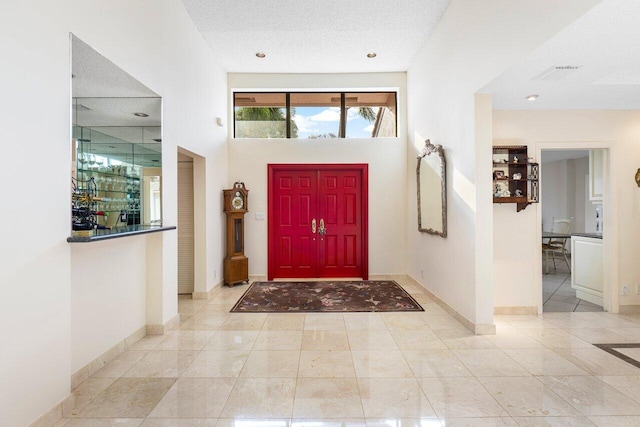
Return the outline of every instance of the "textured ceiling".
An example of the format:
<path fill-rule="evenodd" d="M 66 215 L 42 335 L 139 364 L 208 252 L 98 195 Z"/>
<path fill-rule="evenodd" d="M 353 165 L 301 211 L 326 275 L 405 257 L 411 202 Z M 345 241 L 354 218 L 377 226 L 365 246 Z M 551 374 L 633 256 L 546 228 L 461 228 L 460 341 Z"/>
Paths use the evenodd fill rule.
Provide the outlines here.
<path fill-rule="evenodd" d="M 73 97 L 158 97 L 158 95 L 78 38 L 73 35 L 72 40 L 72 51 Z"/>
<path fill-rule="evenodd" d="M 451 0 L 400 0 L 396 1 L 380 0 L 243 0 L 183 0 L 186 9 L 204 38 L 229 72 L 264 73 L 326 73 L 406 71 L 416 55 L 441 18 Z M 258 52 L 266 53 L 266 58 L 260 59 L 254 55 Z M 369 60 L 366 55 L 374 51 L 378 57 Z"/>
<path fill-rule="evenodd" d="M 640 0 L 605 0 L 533 52 L 520 63 L 485 87 L 481 92 L 493 94 L 494 109 L 640 109 Z M 549 67 L 575 65 L 581 68 L 558 80 L 531 80 Z M 534 102 L 525 101 L 525 96 L 539 93 L 539 98 Z"/>
<path fill-rule="evenodd" d="M 108 126 L 112 127 L 117 126 L 161 126 L 161 98 L 118 98 L 74 98 L 73 109 L 73 123 L 80 126 L 87 127 Z M 137 112 L 142 112 L 149 115 L 147 117 L 138 117 L 133 114 Z"/>

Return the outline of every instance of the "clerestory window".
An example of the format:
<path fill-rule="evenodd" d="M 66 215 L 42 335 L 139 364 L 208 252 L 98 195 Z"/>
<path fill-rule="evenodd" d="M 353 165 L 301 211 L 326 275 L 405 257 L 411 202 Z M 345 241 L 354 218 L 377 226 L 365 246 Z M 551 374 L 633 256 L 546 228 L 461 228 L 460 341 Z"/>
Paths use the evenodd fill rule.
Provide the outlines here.
<path fill-rule="evenodd" d="M 234 92 L 234 138 L 283 138 L 306 139 L 335 138 L 373 138 L 397 136 L 397 106 L 396 92 Z"/>

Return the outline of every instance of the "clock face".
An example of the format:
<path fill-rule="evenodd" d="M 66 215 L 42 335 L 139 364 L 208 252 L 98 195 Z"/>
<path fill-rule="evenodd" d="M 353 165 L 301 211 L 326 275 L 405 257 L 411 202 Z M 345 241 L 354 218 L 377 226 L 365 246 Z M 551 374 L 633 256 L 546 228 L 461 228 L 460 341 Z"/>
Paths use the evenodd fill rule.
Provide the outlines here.
<path fill-rule="evenodd" d="M 242 197 L 240 195 L 236 194 L 233 198 L 231 202 L 233 209 L 242 209 L 244 206 L 244 201 Z"/>

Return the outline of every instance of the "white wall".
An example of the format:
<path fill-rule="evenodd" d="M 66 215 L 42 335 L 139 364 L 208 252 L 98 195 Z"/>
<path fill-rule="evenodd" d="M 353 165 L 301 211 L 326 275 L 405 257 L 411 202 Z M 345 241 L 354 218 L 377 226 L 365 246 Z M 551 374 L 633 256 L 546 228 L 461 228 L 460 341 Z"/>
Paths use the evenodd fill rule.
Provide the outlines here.
<path fill-rule="evenodd" d="M 495 141 L 505 140 L 529 146 L 530 150 L 543 143 L 556 143 L 575 144 L 577 148 L 586 144 L 612 144 L 609 151 L 611 166 L 611 192 L 604 220 L 605 233 L 612 242 L 617 242 L 609 251 L 613 273 L 612 283 L 614 304 L 619 297 L 620 306 L 640 304 L 640 295 L 618 296 L 618 285 L 628 284 L 633 289 L 632 285 L 640 282 L 640 266 L 637 260 L 640 255 L 640 220 L 640 192 L 633 178 L 638 166 L 637 160 L 640 156 L 640 111 L 495 111 L 493 124 Z M 534 205 L 521 212 L 502 212 L 496 207 L 494 219 L 495 249 L 495 258 L 514 259 L 506 247 L 497 245 L 498 241 L 508 241 L 514 230 L 519 230 L 521 246 L 530 246 L 535 249 L 520 258 L 522 264 L 515 263 L 500 265 L 496 264 L 496 271 L 501 268 L 501 274 L 496 276 L 496 306 L 538 306 L 542 301 L 536 290 L 536 280 L 540 280 L 540 258 L 539 243 L 535 237 L 538 217 L 541 213 L 539 205 Z"/>
<path fill-rule="evenodd" d="M 369 89 L 373 90 L 398 89 L 398 137 L 374 139 L 322 139 L 308 140 L 262 139 L 233 139 L 231 133 L 229 141 L 229 185 L 236 181 L 243 181 L 249 191 L 249 212 L 245 218 L 245 251 L 249 261 L 249 272 L 253 275 L 267 275 L 267 221 L 255 221 L 255 212 L 267 213 L 267 163 L 369 163 L 369 274 L 403 274 L 406 270 L 406 228 L 404 210 L 407 195 L 405 186 L 407 169 L 406 159 L 405 106 L 406 93 L 405 86 L 406 77 L 404 73 L 383 73 L 378 74 L 265 75 L 249 74 L 229 74 L 228 80 L 230 101 L 233 89 L 262 89 L 285 90 L 308 89 L 331 90 Z M 232 123 L 233 118 L 231 114 L 228 121 Z"/>
<path fill-rule="evenodd" d="M 475 92 L 598 2 L 573 0 L 560 3 L 548 0 L 535 2 L 525 1 L 490 0 L 479 2 L 471 0 L 453 0 L 435 31 L 418 55 L 407 76 L 408 110 L 408 161 L 412 162 L 424 139 L 430 138 L 433 143 L 444 145 L 447 163 L 449 237 L 445 238 L 418 233 L 417 228 L 415 190 L 415 173 L 410 169 L 407 177 L 409 190 L 408 233 L 409 273 L 466 318 L 477 325 L 493 325 L 493 260 L 491 219 L 493 212 L 491 192 L 491 125 L 482 121 L 491 121 L 490 101 L 474 98 Z M 421 279 L 420 271 L 425 271 L 425 277 Z"/>
<path fill-rule="evenodd" d="M 226 74 L 199 35 L 180 2 L 175 0 L 57 1 L 33 0 L 26 2 L 3 3 L 0 9 L 0 46 L 3 53 L 2 81 L 3 125 L 0 129 L 0 139 L 6 142 L 3 147 L 3 166 L 0 170 L 0 180 L 6 202 L 0 212 L 0 220 L 4 225 L 0 242 L 0 281 L 4 293 L 0 307 L 3 348 L 0 358 L 0 402 L 0 418 L 5 425 L 26 425 L 68 396 L 71 369 L 102 352 L 135 331 L 143 317 L 140 293 L 145 284 L 138 269 L 128 278 L 122 271 L 120 293 L 98 288 L 105 285 L 97 282 L 93 306 L 71 307 L 77 300 L 90 305 L 91 289 L 80 288 L 88 271 L 104 274 L 124 261 L 145 263 L 140 244 L 126 238 L 103 244 L 85 244 L 72 247 L 65 241 L 70 232 L 70 67 L 69 32 L 73 33 L 163 97 L 163 212 L 165 225 L 176 225 L 176 146 L 181 145 L 207 158 L 208 208 L 207 242 L 209 271 L 221 266 L 222 217 L 219 191 L 227 182 L 226 128 L 215 127 L 215 117 L 226 117 Z M 164 322 L 177 314 L 176 287 L 176 232 L 162 234 L 161 279 L 156 285 L 161 287 L 157 321 Z M 126 297 L 133 297 L 122 323 L 107 325 L 99 333 L 89 336 L 77 325 L 87 320 L 92 307 L 119 307 Z"/>
<path fill-rule="evenodd" d="M 542 211 L 542 219 L 543 229 L 547 231 L 551 231 L 553 219 L 562 219 L 569 218 L 569 204 L 567 184 L 569 179 L 568 174 L 568 160 L 560 160 L 558 161 L 545 163 L 541 164 L 541 174 L 546 187 L 541 192 L 541 196 L 540 200 Z"/>
<path fill-rule="evenodd" d="M 71 245 L 71 255 L 73 260 L 71 274 L 71 370 L 73 374 L 136 330 L 146 325 L 146 264 L 131 260 L 145 259 L 146 249 L 146 235 L 127 238 L 127 250 L 122 252 L 122 244 L 117 240 L 109 240 L 88 244 Z"/>

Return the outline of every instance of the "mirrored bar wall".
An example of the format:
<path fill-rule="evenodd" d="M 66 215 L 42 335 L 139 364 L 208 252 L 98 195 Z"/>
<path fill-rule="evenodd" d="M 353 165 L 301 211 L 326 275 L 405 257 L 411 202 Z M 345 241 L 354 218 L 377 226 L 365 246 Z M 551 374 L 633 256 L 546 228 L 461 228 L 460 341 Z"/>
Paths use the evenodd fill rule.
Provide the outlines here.
<path fill-rule="evenodd" d="M 94 230 L 115 230 L 135 226 L 162 226 L 161 197 L 161 168 L 162 162 L 161 125 L 142 126 L 107 126 L 100 122 L 109 122 L 108 114 L 99 112 L 107 110 L 117 111 L 127 107 L 117 105 L 135 103 L 135 98 L 74 98 L 72 189 L 72 235 L 90 234 Z M 160 111 L 160 98 L 143 98 L 147 111 Z M 90 119 L 98 114 L 101 120 Z M 98 125 L 81 125 L 92 122 Z"/>

